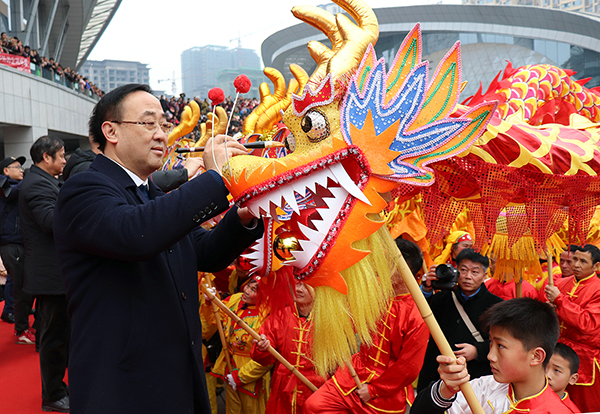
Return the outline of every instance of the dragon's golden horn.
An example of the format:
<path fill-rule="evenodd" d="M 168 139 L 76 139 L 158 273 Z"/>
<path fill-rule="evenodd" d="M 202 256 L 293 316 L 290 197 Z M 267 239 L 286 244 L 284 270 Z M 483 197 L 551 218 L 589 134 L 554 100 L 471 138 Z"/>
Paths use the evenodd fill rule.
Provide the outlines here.
<path fill-rule="evenodd" d="M 323 32 L 332 42 L 332 50 L 316 41 L 309 42 L 309 51 L 318 66 L 314 73 L 310 76 L 310 81 L 319 82 L 328 72 L 336 79 L 357 67 L 366 49 L 370 43 L 375 44 L 378 38 L 379 32 L 378 21 L 372 9 L 363 0 L 332 0 L 350 14 L 357 24 L 341 14 L 335 15 L 335 30 L 332 21 L 333 16 L 329 13 L 322 11 L 317 12 L 312 8 L 307 6 L 294 8 L 293 12 L 295 16 Z M 339 44 L 338 35 L 342 40 L 342 45 Z"/>
<path fill-rule="evenodd" d="M 264 81 L 259 87 L 259 91 L 261 102 L 245 120 L 243 126 L 243 135 L 247 135 L 256 132 L 256 124 L 261 115 L 269 108 L 276 104 L 281 100 L 285 98 L 286 93 L 285 80 L 282 74 L 277 70 L 273 68 L 265 68 L 264 73 L 273 83 L 276 88 L 272 96 L 268 84 Z"/>
<path fill-rule="evenodd" d="M 198 122 L 200 115 L 200 109 L 196 101 L 192 100 L 189 104 L 185 106 L 184 110 L 181 117 L 181 123 L 176 127 L 173 130 L 168 137 L 168 146 L 172 146 L 176 141 L 177 139 L 182 137 L 192 132 Z"/>
<path fill-rule="evenodd" d="M 228 117 L 226 112 L 224 108 L 217 106 L 215 109 L 216 115 L 213 113 L 207 113 L 207 122 L 200 125 L 201 133 L 202 133 L 200 137 L 196 142 L 194 146 L 199 147 L 205 146 L 205 145 L 208 140 L 213 134 L 213 128 L 215 128 L 214 135 L 220 134 L 224 134 L 227 126 Z"/>
<path fill-rule="evenodd" d="M 298 83 L 298 89 L 294 91 L 291 87 L 292 83 L 288 86 L 288 93 L 294 93 L 299 95 L 303 93 L 302 92 L 309 79 L 309 76 L 305 70 L 300 66 L 296 64 L 290 64 L 289 69 L 292 74 Z"/>

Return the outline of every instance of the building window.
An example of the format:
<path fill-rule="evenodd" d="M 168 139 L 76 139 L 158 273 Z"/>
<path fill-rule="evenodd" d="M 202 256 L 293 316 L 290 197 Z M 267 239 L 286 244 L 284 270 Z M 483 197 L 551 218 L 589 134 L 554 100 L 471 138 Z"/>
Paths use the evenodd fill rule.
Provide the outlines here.
<path fill-rule="evenodd" d="M 572 3 L 573 7 L 578 6 L 582 4 L 582 0 L 576 0 Z"/>

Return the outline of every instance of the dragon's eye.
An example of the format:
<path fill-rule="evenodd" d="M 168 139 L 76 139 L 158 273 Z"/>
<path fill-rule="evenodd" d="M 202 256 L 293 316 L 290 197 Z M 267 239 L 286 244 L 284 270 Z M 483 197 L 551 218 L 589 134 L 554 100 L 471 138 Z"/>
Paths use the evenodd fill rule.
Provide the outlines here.
<path fill-rule="evenodd" d="M 290 153 L 295 151 L 296 147 L 296 140 L 293 134 L 291 132 L 285 139 L 284 143 L 286 148 Z"/>
<path fill-rule="evenodd" d="M 304 116 L 301 121 L 301 126 L 302 130 L 306 133 L 310 141 L 315 143 L 323 140 L 330 136 L 330 129 L 329 124 L 326 117 L 322 112 L 318 110 L 312 109 L 307 112 Z"/>

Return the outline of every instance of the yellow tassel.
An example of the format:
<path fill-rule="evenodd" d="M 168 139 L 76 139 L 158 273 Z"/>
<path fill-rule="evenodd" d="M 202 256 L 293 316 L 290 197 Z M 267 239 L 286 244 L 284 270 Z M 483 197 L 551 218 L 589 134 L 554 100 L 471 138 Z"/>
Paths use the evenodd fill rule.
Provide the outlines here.
<path fill-rule="evenodd" d="M 316 370 L 318 374 L 324 377 L 332 373 L 348 359 L 351 354 L 358 352 L 358 345 L 354 336 L 353 324 L 348 305 L 347 297 L 338 291 L 328 286 L 320 286 L 315 288 L 315 301 L 313 309 L 313 348 L 312 353 Z"/>
<path fill-rule="evenodd" d="M 399 251 L 385 226 L 367 238 L 353 243 L 354 248 L 371 252 L 367 257 L 341 273 L 348 286 L 348 296 L 344 295 L 332 288 L 325 286 L 316 287 L 315 303 L 313 310 L 314 321 L 312 354 L 317 372 L 321 375 L 334 372 L 338 367 L 343 365 L 357 351 L 359 342 L 369 346 L 372 342 L 372 335 L 381 317 L 386 310 L 393 293 L 391 278 L 395 271 Z"/>

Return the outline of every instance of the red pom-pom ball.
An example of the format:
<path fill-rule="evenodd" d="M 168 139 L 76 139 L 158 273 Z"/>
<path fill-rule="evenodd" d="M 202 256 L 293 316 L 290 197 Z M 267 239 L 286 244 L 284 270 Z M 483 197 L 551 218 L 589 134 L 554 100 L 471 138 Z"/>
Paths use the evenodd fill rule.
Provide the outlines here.
<path fill-rule="evenodd" d="M 243 74 L 240 75 L 235 78 L 234 83 L 234 88 L 235 86 L 237 92 L 245 94 L 245 93 L 250 92 L 249 91 L 251 87 L 251 82 L 247 76 Z"/>
<path fill-rule="evenodd" d="M 223 102 L 225 98 L 224 92 L 221 88 L 215 87 L 210 90 L 208 94 L 208 98 L 212 101 L 212 105 L 215 106 Z"/>

